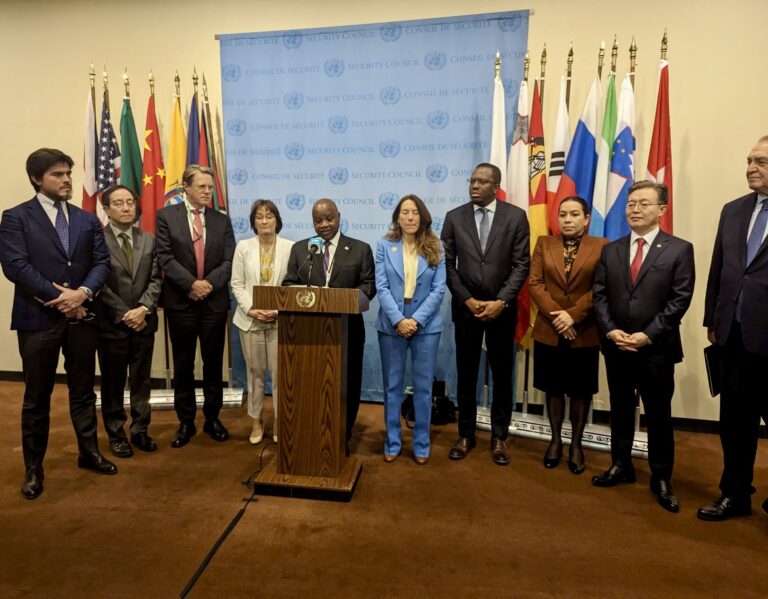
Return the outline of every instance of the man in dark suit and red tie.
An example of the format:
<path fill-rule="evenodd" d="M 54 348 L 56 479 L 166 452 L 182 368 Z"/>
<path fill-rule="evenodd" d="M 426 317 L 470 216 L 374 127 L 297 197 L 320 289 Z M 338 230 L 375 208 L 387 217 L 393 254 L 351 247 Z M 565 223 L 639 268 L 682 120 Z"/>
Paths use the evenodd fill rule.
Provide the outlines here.
<path fill-rule="evenodd" d="M 637 181 L 629 190 L 625 213 L 632 233 L 604 247 L 596 272 L 593 294 L 593 303 L 605 359 L 611 406 L 611 448 L 612 464 L 609 470 L 592 478 L 594 486 L 611 487 L 619 483 L 634 483 L 636 478 L 631 455 L 634 436 L 635 392 L 639 393 L 645 407 L 651 475 L 650 488 L 663 508 L 674 513 L 679 512 L 679 500 L 671 486 L 674 458 L 674 435 L 671 412 L 671 403 L 674 391 L 674 365 L 684 359 L 679 329 L 681 320 L 691 303 L 695 279 L 693 246 L 688 242 L 666 233 L 659 228 L 659 217 L 666 211 L 668 193 L 665 185 L 647 181 Z"/>
<path fill-rule="evenodd" d="M 458 376 L 459 438 L 449 453 L 450 460 L 463 460 L 476 445 L 475 437 L 477 406 L 476 388 L 481 351 L 484 337 L 493 380 L 493 396 L 491 410 L 491 452 L 493 461 L 499 465 L 507 465 L 511 459 L 505 442 L 512 416 L 512 377 L 515 349 L 516 300 L 530 268 L 530 245 L 528 221 L 524 210 L 495 199 L 501 183 L 501 172 L 494 164 L 482 163 L 476 166 L 469 180 L 470 202 L 448 212 L 442 230 L 441 238 L 444 245 L 448 287 L 452 295 L 452 314 L 455 328 L 456 358 Z"/>
<path fill-rule="evenodd" d="M 157 212 L 156 238 L 158 262 L 164 274 L 162 304 L 166 312 L 173 351 L 174 373 L 174 405 L 180 423 L 170 446 L 180 448 L 187 444 L 195 433 L 196 399 L 194 381 L 195 353 L 199 338 L 203 363 L 204 431 L 215 441 L 226 441 L 230 436 L 218 417 L 224 400 L 222 372 L 227 316 L 230 304 L 228 289 L 235 246 L 235 241 L 230 219 L 225 215 L 209 207 L 214 187 L 213 171 L 209 167 L 190 165 L 185 170 L 182 179 L 185 197 L 183 202 L 164 208 Z"/>
<path fill-rule="evenodd" d="M 43 462 L 47 448 L 50 423 L 50 404 L 60 352 L 64 353 L 71 417 L 79 448 L 78 466 L 102 474 L 117 474 L 117 467 L 102 456 L 98 447 L 94 384 L 98 329 L 88 305 L 107 280 L 110 266 L 102 228 L 96 217 L 68 203 L 72 192 L 72 159 L 60 150 L 41 148 L 29 155 L 26 165 L 27 174 L 37 194 L 32 199 L 4 212 L 0 226 L 0 261 L 5 276 L 15 284 L 11 327 L 17 333 L 25 383 L 25 390 L 21 416 L 22 446 L 26 471 L 21 493 L 26 499 L 35 500 L 43 491 Z"/>
<path fill-rule="evenodd" d="M 747 157 L 747 182 L 751 192 L 725 205 L 721 214 L 707 283 L 704 321 L 710 342 L 720 347 L 720 433 L 724 459 L 724 466 L 719 486 L 721 495 L 715 502 L 698 510 L 699 519 L 715 521 L 751 514 L 751 495 L 756 491 L 752 485 L 761 416 L 768 423 L 768 395 L 764 378 L 768 367 L 768 254 L 766 239 L 768 227 L 768 135 L 760 138 Z M 768 499 L 762 507 L 768 513 Z"/>
<path fill-rule="evenodd" d="M 97 302 L 100 332 L 98 351 L 101 374 L 101 410 L 105 429 L 109 437 L 110 451 L 117 457 L 125 458 L 133 455 L 132 446 L 146 452 L 154 451 L 158 446 L 148 434 L 148 427 L 151 419 L 150 396 L 151 365 L 155 333 L 158 327 L 157 305 L 162 285 L 162 279 L 157 262 L 154 236 L 135 227 L 137 199 L 133 191 L 123 185 L 115 185 L 104 190 L 101 201 L 109 221 L 104 230 L 106 243 L 111 259 L 111 272 Z M 131 437 L 129 441 L 124 428 L 127 418 L 124 406 L 124 393 L 127 376 L 130 371 Z"/>

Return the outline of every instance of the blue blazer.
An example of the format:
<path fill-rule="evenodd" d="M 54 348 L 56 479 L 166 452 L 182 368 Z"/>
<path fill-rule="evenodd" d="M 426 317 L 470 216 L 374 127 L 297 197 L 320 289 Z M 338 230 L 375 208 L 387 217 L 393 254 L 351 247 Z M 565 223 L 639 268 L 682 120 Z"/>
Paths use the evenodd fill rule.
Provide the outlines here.
<path fill-rule="evenodd" d="M 59 296 L 60 292 L 53 286 L 53 282 L 74 289 L 85 286 L 96 295 L 106 282 L 110 269 L 110 258 L 101 224 L 95 216 L 71 204 L 67 205 L 69 224 L 70 252 L 66 254 L 55 229 L 36 197 L 4 212 L 0 226 L 0 261 L 5 276 L 15 284 L 11 326 L 12 330 L 29 331 L 46 330 L 54 326 L 62 314 L 54 308 L 47 308 L 43 304 Z"/>
<path fill-rule="evenodd" d="M 381 239 L 377 242 L 375 262 L 375 278 L 380 304 L 376 327 L 379 332 L 390 335 L 397 335 L 395 325 L 404 318 L 404 282 L 403 245 L 402 240 L 396 241 Z M 417 282 L 412 301 L 414 310 L 412 317 L 419 322 L 418 334 L 441 333 L 443 326 L 440 308 L 445 290 L 446 279 L 445 258 L 441 251 L 440 263 L 435 267 L 430 267 L 424 256 L 418 255 Z"/>

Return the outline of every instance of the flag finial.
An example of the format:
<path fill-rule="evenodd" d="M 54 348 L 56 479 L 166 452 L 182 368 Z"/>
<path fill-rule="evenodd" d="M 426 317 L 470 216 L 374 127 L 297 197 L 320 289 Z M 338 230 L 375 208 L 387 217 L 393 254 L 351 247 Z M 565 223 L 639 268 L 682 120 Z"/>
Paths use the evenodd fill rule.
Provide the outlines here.
<path fill-rule="evenodd" d="M 96 75 L 93 63 L 91 63 L 90 66 L 89 75 L 90 83 L 90 87 L 93 91 L 95 88 L 95 81 Z"/>
<path fill-rule="evenodd" d="M 629 48 L 630 62 L 630 80 L 634 89 L 635 74 L 636 70 L 637 45 L 636 44 L 634 34 Z"/>
<path fill-rule="evenodd" d="M 566 104 L 566 109 L 569 105 L 571 84 L 572 68 L 573 63 L 574 59 L 573 42 L 571 41 L 567 59 L 566 86 L 566 96 L 565 100 Z"/>
<path fill-rule="evenodd" d="M 667 29 L 665 28 L 661 44 L 661 58 L 662 60 L 666 60 L 667 49 L 668 47 L 668 42 Z"/>
<path fill-rule="evenodd" d="M 193 75 L 192 80 L 193 78 L 193 84 L 194 92 L 196 95 L 198 88 L 198 83 L 199 79 L 196 71 L 196 67 L 193 66 Z"/>
<path fill-rule="evenodd" d="M 125 99 L 129 100 L 130 96 L 129 87 L 130 83 L 127 69 L 127 65 L 124 71 L 123 78 L 125 93 Z"/>
<path fill-rule="evenodd" d="M 203 71 L 202 78 L 202 83 L 203 93 L 204 103 L 208 104 L 208 91 L 207 84 L 204 72 Z"/>
<path fill-rule="evenodd" d="M 107 72 L 106 65 L 104 65 L 103 72 L 103 85 L 104 91 L 107 91 L 108 87 L 108 77 Z"/>
<path fill-rule="evenodd" d="M 175 85 L 175 92 L 177 97 L 180 97 L 180 77 L 178 71 L 179 70 L 176 70 L 174 79 Z"/>
<path fill-rule="evenodd" d="M 529 53 L 527 49 L 526 52 L 524 62 L 524 80 L 527 81 L 528 79 L 530 62 Z"/>
<path fill-rule="evenodd" d="M 150 87 L 150 93 L 153 97 L 154 96 L 154 92 L 155 80 L 152 70 L 150 70 L 150 72 L 148 76 L 148 79 Z"/>
<path fill-rule="evenodd" d="M 615 34 L 612 48 L 611 53 L 611 72 L 615 74 L 616 70 L 618 54 L 618 50 L 617 35 Z"/>
<path fill-rule="evenodd" d="M 604 38 L 601 42 L 599 51 L 598 56 L 598 77 L 601 78 L 602 76 L 602 71 L 604 62 L 605 52 L 605 41 Z"/>

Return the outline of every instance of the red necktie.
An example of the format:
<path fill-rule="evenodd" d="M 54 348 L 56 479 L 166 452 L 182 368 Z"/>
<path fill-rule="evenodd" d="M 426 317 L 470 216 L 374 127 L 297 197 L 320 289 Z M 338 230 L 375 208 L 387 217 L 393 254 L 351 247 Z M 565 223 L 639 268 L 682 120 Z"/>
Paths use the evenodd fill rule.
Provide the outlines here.
<path fill-rule="evenodd" d="M 631 264 L 631 280 L 633 285 L 636 281 L 642 264 L 643 258 L 643 245 L 645 244 L 645 240 L 641 238 L 636 239 L 637 247 L 636 253 Z"/>
<path fill-rule="evenodd" d="M 204 231 L 201 218 L 201 210 L 193 210 L 194 217 L 193 234 L 193 242 L 197 271 L 197 280 L 204 280 Z"/>

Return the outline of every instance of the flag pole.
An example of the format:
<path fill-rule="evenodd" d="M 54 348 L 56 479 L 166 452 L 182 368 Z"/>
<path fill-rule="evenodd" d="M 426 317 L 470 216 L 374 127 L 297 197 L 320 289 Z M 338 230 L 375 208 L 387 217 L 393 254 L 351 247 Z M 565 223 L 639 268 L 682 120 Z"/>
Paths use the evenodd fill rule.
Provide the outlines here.
<path fill-rule="evenodd" d="M 541 67 L 539 83 L 539 93 L 540 105 L 543 106 L 545 79 L 546 66 L 547 60 L 547 55 L 546 44 L 545 42 L 541 56 Z"/>
<path fill-rule="evenodd" d="M 220 165 L 217 157 L 215 137 L 213 127 L 213 122 L 211 116 L 208 94 L 207 84 L 204 72 L 203 71 L 202 79 L 203 97 L 203 101 L 205 109 L 207 132 L 209 139 L 208 148 L 210 155 L 211 168 L 214 168 L 217 173 L 223 172 L 223 162 L 224 158 L 222 155 L 222 164 Z M 223 205 L 223 209 L 228 212 L 227 191 L 227 178 L 219 176 L 218 178 L 222 196 L 220 200 Z"/>
<path fill-rule="evenodd" d="M 598 78 L 601 79 L 602 77 L 602 73 L 604 61 L 605 53 L 605 41 L 604 38 L 601 42 L 599 51 L 598 56 Z"/>
<path fill-rule="evenodd" d="M 665 28 L 661 44 L 661 60 L 666 60 L 667 49 L 668 47 L 668 42 L 667 29 Z"/>
<path fill-rule="evenodd" d="M 635 84 L 636 62 L 637 51 L 637 47 L 634 36 L 633 36 L 631 44 L 629 49 L 630 61 L 630 81 L 634 90 Z"/>
<path fill-rule="evenodd" d="M 569 108 L 570 96 L 571 85 L 572 71 L 572 67 L 574 59 L 573 43 L 571 42 L 567 58 L 566 88 L 566 108 Z"/>
<path fill-rule="evenodd" d="M 611 71 L 615 76 L 617 63 L 618 55 L 618 50 L 617 35 L 614 36 L 614 41 L 611 52 Z"/>

